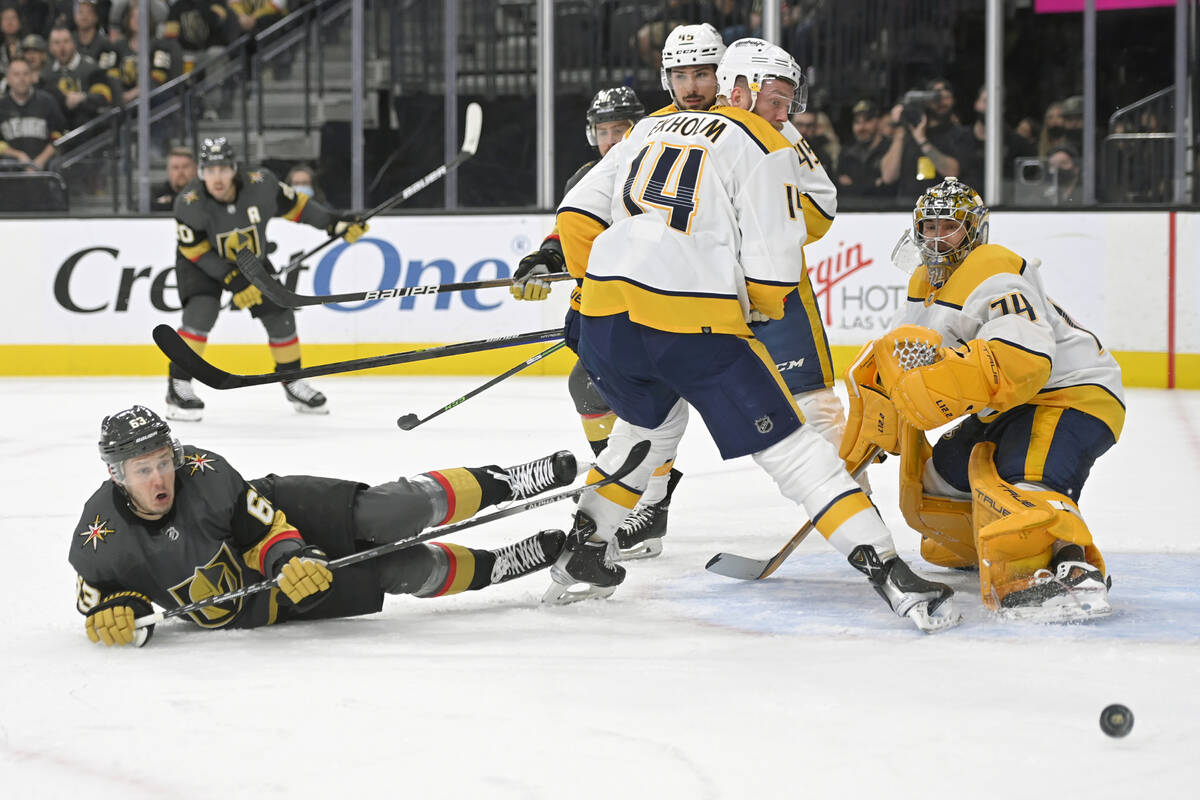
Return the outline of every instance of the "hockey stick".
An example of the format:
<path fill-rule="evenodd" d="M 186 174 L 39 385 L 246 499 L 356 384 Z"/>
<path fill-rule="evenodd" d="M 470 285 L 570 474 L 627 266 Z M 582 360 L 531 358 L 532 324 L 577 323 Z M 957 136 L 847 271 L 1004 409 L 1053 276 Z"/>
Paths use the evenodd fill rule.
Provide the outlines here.
<path fill-rule="evenodd" d="M 814 529 L 814 523 L 809 519 L 788 541 L 775 555 L 767 559 L 756 559 L 729 553 L 719 553 L 711 558 L 706 565 L 707 570 L 726 577 L 742 580 L 758 580 L 768 577 L 786 560 Z M 851 473 L 857 478 L 881 452 L 880 447 L 873 447 Z"/>
<path fill-rule="evenodd" d="M 565 499 L 579 497 L 584 493 L 619 481 L 638 467 L 648 454 L 651 444 L 647 439 L 634 445 L 626 459 L 617 470 L 599 481 L 550 495 L 545 495 L 511 507 L 449 525 L 421 531 L 400 539 L 329 561 L 327 565 L 330 570 L 335 570 L 405 548 L 427 540 L 439 538 L 476 526 L 537 508 Z M 135 619 L 135 628 L 142 628 L 169 619 L 276 587 L 278 579 L 271 579 L 245 586 L 224 594 L 209 597 L 193 603 L 143 616 Z"/>
<path fill-rule="evenodd" d="M 264 296 L 281 307 L 290 308 L 337 303 L 343 303 L 396 298 L 508 286 L 512 284 L 512 278 L 504 278 L 465 282 L 410 286 L 326 295 L 301 295 L 288 288 L 268 273 L 261 260 L 248 249 L 241 249 L 237 256 L 238 267 L 244 276 L 261 291 Z M 544 281 L 558 281 L 572 278 L 568 273 L 557 273 L 538 277 Z"/>
<path fill-rule="evenodd" d="M 408 431 L 440 415 L 479 394 L 491 387 L 534 364 L 565 346 L 566 342 L 558 342 L 547 349 L 533 356 L 464 395 L 452 401 L 424 418 L 418 418 L 416 414 L 409 413 L 397 418 L 397 424 L 400 429 Z"/>
<path fill-rule="evenodd" d="M 563 338 L 565 332 L 563 328 L 551 329 L 389 354 L 341 361 L 297 369 L 258 374 L 232 374 L 213 365 L 191 349 L 172 327 L 161 323 L 153 329 L 153 339 L 163 353 L 188 374 L 210 387 L 222 390 L 297 380 L 305 378 L 363 370 L 411 362 L 472 353 L 518 345 L 550 341 Z"/>
<path fill-rule="evenodd" d="M 450 161 L 440 166 L 361 216 L 364 222 L 396 204 L 401 203 L 444 176 L 449 172 L 473 156 L 477 149 L 481 133 L 482 119 L 481 107 L 473 102 L 467 106 L 465 119 L 463 143 L 459 153 Z M 342 238 L 340 235 L 334 235 L 318 246 L 289 260 L 289 265 L 279 273 L 283 275 L 295 269 L 305 260 Z"/>

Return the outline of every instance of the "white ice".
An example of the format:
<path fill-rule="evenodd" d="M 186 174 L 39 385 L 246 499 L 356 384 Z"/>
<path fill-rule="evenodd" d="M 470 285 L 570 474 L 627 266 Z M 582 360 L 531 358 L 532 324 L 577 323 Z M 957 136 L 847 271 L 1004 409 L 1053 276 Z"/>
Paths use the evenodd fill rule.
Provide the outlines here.
<path fill-rule="evenodd" d="M 169 621 L 142 650 L 90 644 L 73 601 L 74 577 L 66 558 L 83 502 L 105 476 L 94 447 L 101 415 L 140 401 L 162 410 L 164 379 L 0 379 L 2 538 L 0 542 L 0 798 L 436 797 L 517 798 L 972 797 L 1193 798 L 1200 783 L 1200 538 L 1193 526 L 1200 473 L 1200 393 L 1130 390 L 1125 436 L 1093 470 L 1081 502 L 1114 578 L 1112 618 L 1081 626 L 1001 624 L 982 613 L 974 576 L 922 567 L 896 506 L 895 460 L 872 468 L 877 501 L 909 561 L 955 586 L 968 618 L 955 630 L 929 637 L 890 613 L 864 580 L 815 535 L 769 580 L 743 584 L 706 573 L 704 563 L 719 550 L 765 558 L 805 521 L 747 458 L 723 464 L 696 416 L 677 463 L 686 476 L 675 495 L 663 557 L 630 565 L 630 575 L 612 599 L 559 608 L 539 606 L 545 573 L 489 590 L 434 600 L 392 597 L 377 616 L 238 632 L 207 632 Z M 223 454 L 248 477 L 270 472 L 321 474 L 377 482 L 438 467 L 523 461 L 562 448 L 587 451 L 562 378 L 513 379 L 407 434 L 394 426 L 397 415 L 428 413 L 480 383 L 480 379 L 354 378 L 320 380 L 334 411 L 326 418 L 296 415 L 275 386 L 229 392 L 200 389 L 208 405 L 204 422 L 174 424 L 182 440 Z M 490 547 L 569 522 L 569 502 L 462 533 L 459 542 Z M 1131 707 L 1137 720 L 1129 737 L 1111 740 L 1097 726 L 1101 708 L 1118 701 Z"/>

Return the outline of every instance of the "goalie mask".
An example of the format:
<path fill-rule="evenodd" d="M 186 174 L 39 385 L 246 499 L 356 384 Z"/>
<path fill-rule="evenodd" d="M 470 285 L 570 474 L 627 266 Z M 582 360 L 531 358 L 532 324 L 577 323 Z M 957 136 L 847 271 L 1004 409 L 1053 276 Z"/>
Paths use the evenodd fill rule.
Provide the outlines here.
<path fill-rule="evenodd" d="M 593 147 L 598 146 L 596 126 L 601 123 L 617 121 L 628 121 L 631 127 L 645 115 L 645 108 L 633 90 L 625 86 L 599 90 L 592 100 L 586 114 L 586 133 L 588 141 Z"/>
<path fill-rule="evenodd" d="M 153 411 L 141 405 L 136 405 L 130 408 L 105 417 L 102 422 L 98 445 L 101 458 L 108 467 L 115 483 L 122 484 L 126 479 L 124 464 L 130 459 L 152 453 L 164 447 L 170 447 L 176 469 L 183 464 L 183 452 L 180 443 L 174 438 L 168 424 Z"/>
<path fill-rule="evenodd" d="M 944 281 L 949 272 L 959 265 L 976 246 L 987 243 L 989 211 L 976 191 L 953 177 L 948 177 L 940 183 L 930 187 L 917 201 L 913 214 L 912 237 L 923 262 L 930 270 L 931 283 L 938 284 L 937 277 Z M 950 220 L 951 224 L 938 223 L 939 220 Z"/>
<path fill-rule="evenodd" d="M 675 97 L 670 78 L 672 68 L 677 67 L 704 65 L 711 65 L 715 68 L 721 61 L 726 51 L 726 47 L 720 34 L 710 23 L 692 25 L 681 25 L 674 28 L 668 36 L 662 48 L 660 73 L 662 86 L 668 93 L 677 107 L 684 108 L 679 99 Z"/>
<path fill-rule="evenodd" d="M 746 78 L 751 97 L 751 109 L 756 104 L 758 93 L 766 81 L 774 79 L 786 81 L 795 87 L 788 113 L 793 114 L 806 110 L 808 89 L 803 72 L 795 60 L 783 49 L 762 39 L 746 38 L 735 41 L 730 45 L 717 68 L 718 94 L 729 99 L 739 77 Z"/>

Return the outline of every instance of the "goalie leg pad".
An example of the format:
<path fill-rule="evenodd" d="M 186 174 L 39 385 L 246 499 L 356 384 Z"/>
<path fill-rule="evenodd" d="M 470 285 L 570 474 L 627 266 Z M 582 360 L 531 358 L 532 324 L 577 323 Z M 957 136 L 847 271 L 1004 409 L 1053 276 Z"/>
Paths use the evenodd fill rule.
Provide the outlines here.
<path fill-rule="evenodd" d="M 925 490 L 925 472 L 933 467 L 929 463 L 931 449 L 922 431 L 908 424 L 901 424 L 899 438 L 901 454 L 900 475 L 900 502 L 901 510 L 909 526 L 922 533 L 921 554 L 928 563 L 951 568 L 974 567 L 978 564 L 970 501 L 927 494 Z"/>
<path fill-rule="evenodd" d="M 1103 559 L 1074 503 L 1064 495 L 1051 491 L 1037 491 L 1016 487 L 998 476 L 994 463 L 995 443 L 985 442 L 976 445 L 971 454 L 969 470 L 973 496 L 972 511 L 976 534 L 976 548 L 979 554 L 981 596 L 985 605 L 994 610 L 999 609 L 1004 595 L 1030 587 L 1036 571 L 1045 569 L 1051 562 L 1056 541 L 1068 542 L 1082 547 L 1088 562 L 1104 573 Z"/>

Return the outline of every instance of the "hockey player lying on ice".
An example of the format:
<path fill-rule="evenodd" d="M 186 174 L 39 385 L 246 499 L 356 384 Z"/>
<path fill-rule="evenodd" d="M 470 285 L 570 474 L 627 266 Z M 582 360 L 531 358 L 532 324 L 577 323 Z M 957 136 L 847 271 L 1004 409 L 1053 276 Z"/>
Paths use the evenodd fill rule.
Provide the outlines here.
<path fill-rule="evenodd" d="M 78 573 L 78 604 L 90 640 L 108 645 L 146 644 L 154 627 L 135 628 L 135 620 L 152 612 L 151 602 L 170 610 L 278 576 L 278 587 L 205 607 L 186 615 L 202 628 L 250 628 L 298 619 L 314 619 L 374 613 L 381 610 L 384 592 L 430 597 L 483 588 L 534 572 L 551 564 L 563 548 L 564 533 L 550 530 L 491 552 L 447 543 L 416 544 L 331 572 L 326 561 L 408 536 L 425 528 L 463 520 L 487 505 L 525 498 L 572 482 L 578 473 L 574 457 L 567 450 L 508 469 L 491 466 L 433 471 L 372 487 L 350 481 L 310 476 L 268 476 L 247 482 L 224 458 L 208 450 L 179 444 L 164 421 L 148 408 L 136 406 L 104 418 L 98 448 L 111 476 L 86 503 L 70 547 L 69 561 Z"/>

